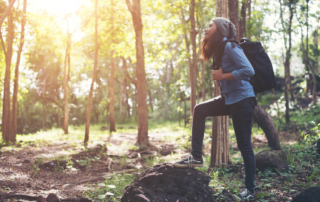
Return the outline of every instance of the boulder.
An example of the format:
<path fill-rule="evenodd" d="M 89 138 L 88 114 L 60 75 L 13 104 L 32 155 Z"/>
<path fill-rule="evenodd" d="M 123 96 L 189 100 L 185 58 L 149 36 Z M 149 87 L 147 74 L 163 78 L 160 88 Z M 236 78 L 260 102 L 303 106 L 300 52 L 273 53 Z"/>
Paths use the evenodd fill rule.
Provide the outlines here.
<path fill-rule="evenodd" d="M 256 162 L 256 167 L 259 171 L 263 171 L 267 168 L 274 170 L 276 169 L 280 172 L 284 171 L 284 170 L 288 169 L 287 158 L 287 153 L 282 150 L 265 150 L 255 154 Z"/>
<path fill-rule="evenodd" d="M 319 202 L 320 200 L 320 187 L 312 187 L 302 192 L 295 197 L 293 198 L 292 202 Z"/>
<path fill-rule="evenodd" d="M 51 193 L 47 196 L 46 201 L 49 202 L 61 202 L 61 201 L 56 194 Z"/>
<path fill-rule="evenodd" d="M 205 173 L 192 168 L 175 168 L 172 164 L 168 163 L 164 163 L 155 166 L 148 169 L 136 177 L 136 179 L 129 185 L 125 189 L 124 194 L 121 199 L 121 202 L 150 202 L 159 201 L 200 202 L 210 202 L 214 201 L 214 193 L 212 188 L 208 186 L 210 181 L 210 177 Z"/>

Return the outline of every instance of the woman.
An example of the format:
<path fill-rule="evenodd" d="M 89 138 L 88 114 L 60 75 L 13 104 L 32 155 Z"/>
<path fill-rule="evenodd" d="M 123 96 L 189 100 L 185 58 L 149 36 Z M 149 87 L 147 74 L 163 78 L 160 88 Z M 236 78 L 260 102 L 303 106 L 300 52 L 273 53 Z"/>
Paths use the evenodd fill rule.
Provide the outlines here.
<path fill-rule="evenodd" d="M 243 158 L 245 169 L 245 190 L 238 195 L 242 199 L 254 199 L 255 159 L 252 147 L 251 140 L 251 134 L 253 113 L 255 106 L 255 94 L 252 86 L 249 81 L 255 72 L 252 66 L 246 57 L 241 47 L 234 43 L 228 42 L 225 47 L 221 61 L 221 69 L 212 71 L 212 78 L 215 82 L 215 87 L 219 83 L 222 90 L 222 95 L 199 104 L 195 106 L 194 110 L 192 128 L 192 150 L 191 155 L 173 164 L 176 167 L 203 167 L 202 148 L 205 125 L 205 118 L 209 116 L 216 116 L 231 115 L 235 132 L 238 147 L 241 152 Z M 224 18 L 215 18 L 210 22 L 209 26 L 205 31 L 205 36 L 202 42 L 202 56 L 207 62 L 212 56 L 217 63 L 217 48 L 222 41 L 229 39 L 235 38 L 236 34 L 235 26 L 228 20 Z"/>

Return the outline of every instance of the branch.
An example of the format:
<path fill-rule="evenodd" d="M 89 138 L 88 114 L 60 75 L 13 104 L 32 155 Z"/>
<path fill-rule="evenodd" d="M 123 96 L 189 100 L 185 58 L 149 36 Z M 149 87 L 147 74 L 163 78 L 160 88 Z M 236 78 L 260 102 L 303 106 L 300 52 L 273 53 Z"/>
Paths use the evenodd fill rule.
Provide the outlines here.
<path fill-rule="evenodd" d="M 5 55 L 7 55 L 7 54 L 4 42 L 1 30 L 1 26 L 0 28 L 0 32 L 1 44 L 3 50 Z"/>
<path fill-rule="evenodd" d="M 133 6 L 130 1 L 131 0 L 126 0 L 127 6 L 128 6 L 128 10 L 132 13 L 134 12 Z"/>
<path fill-rule="evenodd" d="M 124 57 L 121 57 L 121 58 L 123 61 L 123 66 L 125 69 L 125 74 L 128 79 L 137 87 L 137 81 L 132 78 L 129 74 L 127 70 L 127 63 Z"/>
<path fill-rule="evenodd" d="M 11 0 L 10 4 L 9 5 L 2 16 L 1 15 L 0 22 L 0 29 L 6 17 L 13 6 L 13 5 L 15 2 L 15 0 Z"/>

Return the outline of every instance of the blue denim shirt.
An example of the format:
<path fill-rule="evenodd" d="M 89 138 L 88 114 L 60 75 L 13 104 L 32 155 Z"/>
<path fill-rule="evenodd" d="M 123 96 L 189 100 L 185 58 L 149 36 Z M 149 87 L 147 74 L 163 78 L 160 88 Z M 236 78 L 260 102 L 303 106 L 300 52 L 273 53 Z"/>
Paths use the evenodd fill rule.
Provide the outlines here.
<path fill-rule="evenodd" d="M 228 42 L 225 47 L 221 63 L 221 67 L 224 73 L 231 73 L 236 80 L 222 80 L 219 82 L 222 90 L 222 94 L 224 95 L 225 99 L 225 104 L 228 105 L 233 104 L 246 98 L 251 97 L 256 97 L 252 86 L 249 82 L 251 77 L 255 74 L 254 70 L 251 64 L 245 55 L 242 48 L 236 44 L 234 48 L 232 48 L 232 43 Z M 222 41 L 227 40 L 225 36 Z"/>

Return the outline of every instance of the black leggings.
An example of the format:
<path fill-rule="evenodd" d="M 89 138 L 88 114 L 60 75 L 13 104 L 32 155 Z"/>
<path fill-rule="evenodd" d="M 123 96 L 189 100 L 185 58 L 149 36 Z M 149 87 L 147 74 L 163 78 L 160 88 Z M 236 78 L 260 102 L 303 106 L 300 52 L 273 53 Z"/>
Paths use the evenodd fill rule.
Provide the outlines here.
<path fill-rule="evenodd" d="M 245 169 L 245 187 L 254 193 L 254 185 L 256 164 L 251 142 L 251 136 L 253 113 L 255 106 L 255 97 L 246 98 L 236 103 L 229 105 L 225 105 L 225 101 L 223 96 L 220 96 L 196 105 L 194 109 L 192 129 L 192 154 L 195 159 L 202 159 L 202 148 L 205 126 L 205 118 L 211 116 L 215 116 L 232 115 L 233 125 L 237 141 L 237 144 L 243 158 Z"/>

